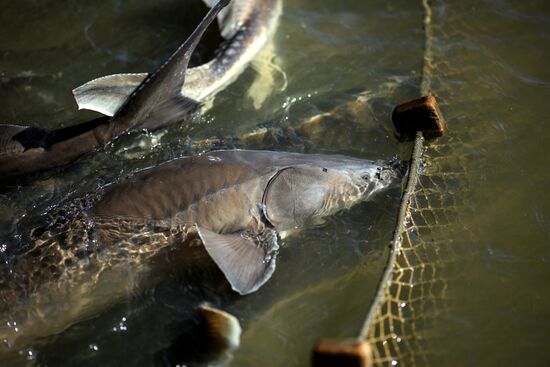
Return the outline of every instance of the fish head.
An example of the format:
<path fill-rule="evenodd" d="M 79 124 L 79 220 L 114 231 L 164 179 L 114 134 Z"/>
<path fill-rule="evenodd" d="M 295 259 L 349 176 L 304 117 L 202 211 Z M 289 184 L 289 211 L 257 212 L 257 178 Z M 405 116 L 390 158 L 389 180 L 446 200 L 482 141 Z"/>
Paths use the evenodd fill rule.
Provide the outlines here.
<path fill-rule="evenodd" d="M 376 193 L 400 183 L 407 169 L 407 165 L 399 160 L 381 161 L 370 161 L 350 158 L 325 156 L 324 159 L 316 159 L 323 156 L 315 156 L 311 161 L 281 169 L 270 180 L 264 192 L 262 205 L 266 219 L 277 229 L 284 230 L 301 227 L 318 222 L 322 218 L 333 214 L 341 210 L 349 208 L 355 204 L 369 199 Z"/>

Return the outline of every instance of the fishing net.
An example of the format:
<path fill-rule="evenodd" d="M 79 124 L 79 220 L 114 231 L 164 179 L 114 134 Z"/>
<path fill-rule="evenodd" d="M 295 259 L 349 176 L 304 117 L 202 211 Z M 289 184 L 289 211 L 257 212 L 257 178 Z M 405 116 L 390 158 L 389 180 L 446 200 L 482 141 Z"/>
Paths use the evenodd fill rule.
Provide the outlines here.
<path fill-rule="evenodd" d="M 469 192 L 465 160 L 471 161 L 471 151 L 467 150 L 466 138 L 454 133 L 435 141 L 426 142 L 419 133 L 415 140 L 409 178 L 398 219 L 396 231 L 390 247 L 387 267 L 359 337 L 368 340 L 373 349 L 373 363 L 378 366 L 413 365 L 428 365 L 439 359 L 437 344 L 441 343 L 442 329 L 440 322 L 449 306 L 447 292 L 450 278 L 449 263 L 454 257 L 455 245 L 457 241 L 467 242 L 473 238 L 472 229 L 464 225 L 457 234 L 457 217 L 469 207 L 465 193 Z M 424 61 L 421 90 L 423 95 L 432 94 L 437 95 L 444 113 L 447 106 L 446 98 L 450 93 L 442 80 L 452 74 L 451 68 L 442 58 L 442 47 L 449 47 L 446 42 L 457 35 L 450 32 L 444 33 L 439 25 L 444 17 L 446 4 L 436 1 L 423 0 L 425 41 Z"/>

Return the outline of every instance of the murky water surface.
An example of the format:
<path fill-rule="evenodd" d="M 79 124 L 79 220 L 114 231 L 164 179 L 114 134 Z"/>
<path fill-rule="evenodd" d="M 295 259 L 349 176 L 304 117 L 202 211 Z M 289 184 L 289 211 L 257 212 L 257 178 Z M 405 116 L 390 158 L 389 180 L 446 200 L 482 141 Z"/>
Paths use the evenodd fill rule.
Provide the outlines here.
<path fill-rule="evenodd" d="M 453 191 L 453 201 L 444 203 L 458 212 L 445 234 L 439 234 L 437 251 L 422 261 L 443 264 L 437 275 L 445 285 L 444 306 L 426 308 L 428 322 L 417 324 L 417 339 L 433 337 L 434 342 L 407 353 L 426 356 L 425 362 L 452 365 L 543 365 L 550 360 L 545 343 L 549 335 L 550 297 L 546 283 L 550 272 L 550 199 L 547 189 L 550 183 L 546 103 L 550 96 L 550 10 L 545 2 L 496 1 L 434 2 L 430 87 L 441 100 L 450 133 L 439 142 L 447 159 L 438 161 L 432 153 L 434 167 L 443 175 L 461 173 L 455 186 L 438 188 Z M 296 126 L 303 120 L 366 95 L 366 119 L 313 142 L 301 140 L 275 142 L 264 148 L 342 154 L 373 159 L 408 156 L 411 147 L 395 142 L 389 114 L 396 104 L 419 96 L 424 52 L 423 11 L 421 1 L 284 1 L 284 11 L 274 41 L 275 53 L 272 92 L 258 109 L 247 93 L 254 81 L 262 78 L 265 62 L 255 63 L 215 99 L 213 107 L 205 115 L 172 127 L 157 139 L 134 133 L 68 166 L 4 183 L 0 193 L 0 224 L 2 251 L 8 255 L 17 245 L 17 235 L 30 229 L 51 208 L 148 166 L 190 153 L 193 139 L 234 136 L 265 126 Z M 242 345 L 232 363 L 236 366 L 307 366 L 311 346 L 320 337 L 355 336 L 368 309 L 385 260 L 398 205 L 399 188 L 329 219 L 325 224 L 284 239 L 275 275 L 259 292 L 242 298 L 209 286 L 184 282 L 170 269 L 157 287 L 147 289 L 93 317 L 21 351 L 24 357 L 44 365 L 80 364 L 89 365 L 150 364 L 156 353 L 189 328 L 195 306 L 204 299 L 236 315 L 243 325 Z M 76 110 L 69 90 L 91 79 L 112 73 L 152 71 L 190 33 L 205 9 L 198 1 L 63 1 L 24 1 L 5 3 L 0 14 L 0 121 L 54 128 L 89 119 L 95 114 Z M 208 58 L 219 38 L 211 31 L 194 60 L 197 64 Z M 130 148 L 140 141 L 145 144 L 143 149 Z"/>

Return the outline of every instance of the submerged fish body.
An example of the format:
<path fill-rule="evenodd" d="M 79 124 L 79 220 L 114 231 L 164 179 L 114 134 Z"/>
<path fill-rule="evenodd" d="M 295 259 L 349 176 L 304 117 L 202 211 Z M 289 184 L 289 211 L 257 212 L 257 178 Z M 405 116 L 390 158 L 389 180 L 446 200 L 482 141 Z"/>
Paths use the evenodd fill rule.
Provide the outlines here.
<path fill-rule="evenodd" d="M 11 343 L 59 332 L 72 323 L 94 314 L 143 287 L 149 286 L 163 274 L 155 266 L 157 259 L 168 256 L 176 267 L 200 267 L 207 263 L 216 264 L 234 290 L 242 295 L 254 292 L 270 278 L 275 268 L 275 260 L 279 247 L 276 232 L 305 226 L 309 223 L 367 199 L 377 192 L 397 182 L 404 172 L 402 164 L 394 162 L 377 162 L 338 156 L 261 151 L 229 150 L 178 159 L 140 172 L 121 182 L 106 187 L 100 195 L 92 195 L 55 214 L 56 219 L 45 228 L 35 230 L 27 237 L 28 247 L 12 261 L 0 285 L 1 310 L 4 317 L 17 322 L 21 331 L 16 332 L 10 326 L 0 326 L 0 335 Z"/>

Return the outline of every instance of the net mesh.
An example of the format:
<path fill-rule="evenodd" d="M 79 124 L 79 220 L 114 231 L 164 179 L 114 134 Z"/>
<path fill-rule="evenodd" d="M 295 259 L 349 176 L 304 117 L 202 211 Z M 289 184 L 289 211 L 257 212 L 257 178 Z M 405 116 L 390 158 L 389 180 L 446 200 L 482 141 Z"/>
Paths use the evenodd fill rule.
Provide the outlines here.
<path fill-rule="evenodd" d="M 410 178 L 414 185 L 404 216 L 400 218 L 403 224 L 393 245 L 394 257 L 389 263 L 389 280 L 382 284 L 382 294 L 371 306 L 372 320 L 368 320 L 360 337 L 367 339 L 373 348 L 373 361 L 376 366 L 415 365 L 428 365 L 439 359 L 437 344 L 440 339 L 442 329 L 438 324 L 442 314 L 446 314 L 449 307 L 447 292 L 450 280 L 449 264 L 455 256 L 455 242 L 473 240 L 473 230 L 467 226 L 457 226 L 457 219 L 471 208 L 471 198 L 464 194 L 469 192 L 469 180 L 466 174 L 466 161 L 471 162 L 472 150 L 467 149 L 468 136 L 450 135 L 422 146 L 422 158 L 412 164 L 418 165 L 419 174 Z M 423 94 L 433 94 L 437 96 L 444 113 L 447 105 L 445 97 L 448 93 L 442 87 L 442 80 L 452 74 L 452 70 L 447 63 L 439 59 L 438 47 L 447 47 L 445 41 L 454 36 L 452 32 L 445 34 L 438 25 L 444 13 L 445 3 L 423 0 L 425 14 L 424 27 L 426 39 L 421 90 Z"/>
<path fill-rule="evenodd" d="M 434 339 L 437 339 L 437 316 L 447 309 L 446 294 L 449 278 L 448 273 L 444 269 L 451 256 L 447 252 L 453 252 L 453 244 L 448 232 L 451 228 L 463 203 L 457 202 L 454 188 L 461 184 L 463 172 L 446 172 L 441 168 L 447 164 L 448 152 L 454 144 L 445 143 L 433 144 L 425 148 L 423 158 L 425 166 L 418 178 L 410 201 L 404 226 L 400 234 L 400 242 L 391 271 L 391 277 L 385 288 L 377 313 L 368 330 L 368 339 L 373 347 L 375 365 L 423 365 L 434 359 L 436 350 L 433 346 Z M 471 234 L 466 227 L 462 236 L 470 237 Z"/>

